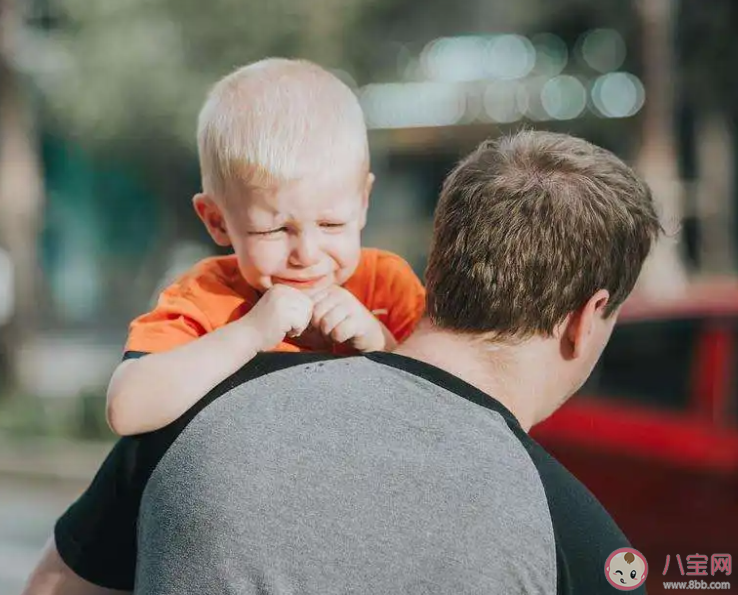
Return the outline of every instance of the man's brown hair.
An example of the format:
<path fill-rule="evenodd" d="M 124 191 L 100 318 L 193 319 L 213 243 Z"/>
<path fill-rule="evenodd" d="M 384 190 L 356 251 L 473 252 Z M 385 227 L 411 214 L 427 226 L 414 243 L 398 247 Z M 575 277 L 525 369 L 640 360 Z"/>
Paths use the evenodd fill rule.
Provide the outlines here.
<path fill-rule="evenodd" d="M 428 314 L 435 326 L 462 332 L 489 333 L 496 338 L 524 338 L 537 334 L 549 335 L 566 316 L 584 305 L 599 289 L 607 289 L 611 296 L 604 315 L 610 316 L 632 291 L 651 246 L 662 231 L 649 188 L 624 162 L 608 151 L 579 138 L 551 132 L 525 131 L 496 140 L 486 141 L 456 166 L 444 183 L 435 215 L 434 234 L 426 273 Z"/>

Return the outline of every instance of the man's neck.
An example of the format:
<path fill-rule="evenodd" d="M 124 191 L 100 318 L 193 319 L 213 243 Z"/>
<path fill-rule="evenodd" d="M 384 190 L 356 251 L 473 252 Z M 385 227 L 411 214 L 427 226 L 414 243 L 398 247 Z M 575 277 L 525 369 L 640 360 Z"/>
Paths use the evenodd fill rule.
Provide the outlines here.
<path fill-rule="evenodd" d="M 507 407 L 515 415 L 525 432 L 540 419 L 542 410 L 546 410 L 550 390 L 544 354 L 546 347 L 533 339 L 521 345 L 494 344 L 477 337 L 433 328 L 426 319 L 409 338 L 396 349 L 394 353 L 422 361 L 452 374 L 481 390 Z"/>

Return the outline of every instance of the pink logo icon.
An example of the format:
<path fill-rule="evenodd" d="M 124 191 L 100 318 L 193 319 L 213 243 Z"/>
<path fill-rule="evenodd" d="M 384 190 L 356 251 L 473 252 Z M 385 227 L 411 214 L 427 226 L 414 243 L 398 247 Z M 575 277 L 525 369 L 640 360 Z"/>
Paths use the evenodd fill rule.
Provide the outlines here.
<path fill-rule="evenodd" d="M 648 574 L 648 565 L 646 559 L 639 551 L 632 548 L 621 548 L 611 553 L 605 564 L 605 575 L 609 583 L 618 590 L 625 591 L 633 590 L 643 585 Z"/>

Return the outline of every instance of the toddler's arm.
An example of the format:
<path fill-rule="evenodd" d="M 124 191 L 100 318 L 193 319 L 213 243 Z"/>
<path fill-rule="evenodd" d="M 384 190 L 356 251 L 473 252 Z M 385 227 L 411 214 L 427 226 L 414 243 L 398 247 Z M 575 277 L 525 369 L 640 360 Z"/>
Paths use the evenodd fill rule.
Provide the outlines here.
<path fill-rule="evenodd" d="M 107 393 L 107 419 L 112 430 L 121 436 L 156 430 L 174 421 L 219 383 L 239 369 L 259 352 L 270 349 L 280 343 L 287 334 L 299 335 L 310 322 L 313 307 L 312 300 L 298 290 L 284 286 L 275 286 L 264 295 L 249 313 L 242 318 L 177 348 L 122 362 L 112 376 Z"/>

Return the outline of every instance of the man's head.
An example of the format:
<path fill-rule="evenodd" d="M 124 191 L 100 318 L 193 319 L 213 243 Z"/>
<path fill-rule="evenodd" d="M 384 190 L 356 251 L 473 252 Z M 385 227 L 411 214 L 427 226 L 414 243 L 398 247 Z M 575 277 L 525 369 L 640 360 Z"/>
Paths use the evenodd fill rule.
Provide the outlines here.
<path fill-rule="evenodd" d="M 309 61 L 270 58 L 239 69 L 219 81 L 211 91 L 198 119 L 198 143 L 203 191 L 194 197 L 194 206 L 214 241 L 221 246 L 233 245 L 243 277 L 258 290 L 265 290 L 277 283 L 290 284 L 307 291 L 317 291 L 331 284 L 342 284 L 352 275 L 359 261 L 360 240 L 373 179 L 369 166 L 367 135 L 362 110 L 354 93 L 337 77 Z"/>
<path fill-rule="evenodd" d="M 633 289 L 643 263 L 661 228 L 648 187 L 616 156 L 581 139 L 556 133 L 528 131 L 483 144 L 456 167 L 445 182 L 435 216 L 435 230 L 426 274 L 428 315 L 436 328 L 480 336 L 499 343 L 518 343 L 534 337 L 553 340 L 562 366 L 555 372 L 566 396 L 578 389 L 592 370 L 611 333 L 618 309 Z"/>

